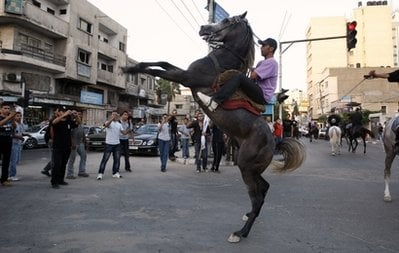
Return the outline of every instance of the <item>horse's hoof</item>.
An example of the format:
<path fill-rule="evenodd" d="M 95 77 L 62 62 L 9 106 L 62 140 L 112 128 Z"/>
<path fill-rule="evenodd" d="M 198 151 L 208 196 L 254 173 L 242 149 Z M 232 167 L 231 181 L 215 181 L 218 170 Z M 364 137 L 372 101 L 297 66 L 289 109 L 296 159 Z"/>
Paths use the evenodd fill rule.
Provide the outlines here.
<path fill-rule="evenodd" d="M 387 202 L 392 202 L 391 196 L 384 196 L 384 201 Z"/>
<path fill-rule="evenodd" d="M 242 218 L 243 219 L 241 220 L 246 222 L 248 219 L 248 217 L 245 213 Z"/>
<path fill-rule="evenodd" d="M 236 243 L 240 242 L 241 238 L 238 236 L 234 234 L 231 234 L 228 239 L 228 242 L 232 243 Z"/>
<path fill-rule="evenodd" d="M 337 154 L 333 153 L 332 152 L 332 156 L 335 156 Z"/>

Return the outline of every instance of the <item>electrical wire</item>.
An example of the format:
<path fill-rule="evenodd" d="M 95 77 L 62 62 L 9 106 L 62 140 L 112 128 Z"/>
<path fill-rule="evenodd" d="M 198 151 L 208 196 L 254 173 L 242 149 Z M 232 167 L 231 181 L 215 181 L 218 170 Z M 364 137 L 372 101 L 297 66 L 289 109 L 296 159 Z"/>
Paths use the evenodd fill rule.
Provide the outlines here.
<path fill-rule="evenodd" d="M 172 21 L 186 36 L 188 38 L 194 43 L 198 45 L 196 41 L 190 36 L 185 32 L 185 31 L 177 22 L 168 12 L 158 1 L 159 0 L 155 0 L 155 1 L 158 5 Z"/>
<path fill-rule="evenodd" d="M 183 5 L 187 11 L 191 16 L 195 22 L 199 27 L 201 26 L 190 10 L 184 2 L 185 1 L 181 0 L 180 1 Z"/>
<path fill-rule="evenodd" d="M 174 1 L 175 0 L 170 0 L 173 4 L 175 7 L 183 17 L 186 21 L 191 27 L 196 33 L 197 31 L 197 30 L 191 23 L 186 16 L 176 4 Z"/>
<path fill-rule="evenodd" d="M 195 0 L 191 0 L 195 8 L 202 20 L 203 24 L 206 24 L 207 22 L 203 17 L 197 6 L 194 1 Z"/>

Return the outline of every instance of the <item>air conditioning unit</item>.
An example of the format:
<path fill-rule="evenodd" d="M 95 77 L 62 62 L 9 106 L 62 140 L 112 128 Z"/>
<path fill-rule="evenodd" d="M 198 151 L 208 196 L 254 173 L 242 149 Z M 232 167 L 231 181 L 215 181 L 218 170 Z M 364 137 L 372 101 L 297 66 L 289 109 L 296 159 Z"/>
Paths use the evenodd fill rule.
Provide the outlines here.
<path fill-rule="evenodd" d="M 21 80 L 21 75 L 16 73 L 5 73 L 3 79 L 8 82 L 12 82 L 19 83 Z"/>

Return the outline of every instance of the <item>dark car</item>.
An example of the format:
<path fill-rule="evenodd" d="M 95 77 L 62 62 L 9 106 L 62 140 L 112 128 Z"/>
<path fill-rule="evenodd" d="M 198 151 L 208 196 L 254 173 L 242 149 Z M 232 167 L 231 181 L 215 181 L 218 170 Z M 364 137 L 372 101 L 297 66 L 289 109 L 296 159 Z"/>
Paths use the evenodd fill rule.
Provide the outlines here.
<path fill-rule="evenodd" d="M 35 125 L 28 128 L 23 134 L 24 141 L 23 142 L 23 147 L 27 149 L 30 149 L 42 146 L 43 147 L 47 146 L 47 144 L 44 137 L 48 126 L 47 124 L 45 125 Z"/>
<path fill-rule="evenodd" d="M 87 134 L 86 137 L 86 141 L 87 149 L 89 150 L 104 149 L 105 145 L 106 134 L 105 129 L 105 128 L 96 133 Z"/>
<path fill-rule="evenodd" d="M 103 128 L 96 126 L 83 125 L 85 136 L 86 136 L 99 133 L 103 130 L 101 129 Z"/>
<path fill-rule="evenodd" d="M 135 133 L 134 138 L 133 140 L 129 140 L 129 147 L 130 153 L 135 154 L 148 154 L 157 156 L 159 154 L 157 138 L 158 130 L 158 125 L 156 124 L 145 124 L 136 129 Z"/>

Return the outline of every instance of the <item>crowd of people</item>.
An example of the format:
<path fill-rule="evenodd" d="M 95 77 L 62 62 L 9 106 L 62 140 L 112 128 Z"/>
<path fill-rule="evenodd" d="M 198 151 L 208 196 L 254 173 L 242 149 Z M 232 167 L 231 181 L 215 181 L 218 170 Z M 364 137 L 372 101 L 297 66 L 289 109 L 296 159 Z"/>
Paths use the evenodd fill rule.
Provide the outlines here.
<path fill-rule="evenodd" d="M 160 153 L 161 171 L 166 172 L 168 160 L 175 161 L 178 156 L 179 144 L 181 149 L 181 156 L 185 163 L 190 157 L 190 145 L 194 146 L 194 152 L 191 157 L 195 159 L 195 167 L 197 172 L 208 171 L 208 158 L 211 153 L 207 150 L 212 142 L 213 161 L 210 168 L 211 172 L 218 172 L 222 157 L 226 152 L 226 135 L 199 110 L 197 110 L 192 120 L 186 117 L 181 120 L 182 125 L 178 125 L 177 111 L 173 110 L 170 115 L 164 114 L 159 123 L 158 143 Z M 56 106 L 54 110 L 54 114 L 49 120 L 49 124 L 44 137 L 49 148 L 50 160 L 40 172 L 50 178 L 51 187 L 57 189 L 69 184 L 65 179 L 71 180 L 81 177 L 90 177 L 86 170 L 87 152 L 86 137 L 84 131 L 81 111 L 70 110 L 63 106 Z M 22 113 L 16 111 L 13 105 L 2 102 L 0 112 L 0 153 L 2 160 L 1 186 L 11 186 L 13 181 L 21 180 L 17 176 L 17 165 L 20 160 L 23 142 L 23 136 L 24 128 L 21 122 Z M 112 178 L 121 178 L 120 170 L 122 156 L 124 156 L 124 168 L 126 172 L 132 172 L 129 154 L 129 139 L 134 131 L 134 126 L 127 111 L 123 111 L 121 116 L 117 111 L 113 111 L 109 119 L 104 122 L 105 134 L 105 143 L 103 155 L 98 168 L 97 180 L 103 180 L 106 165 L 111 155 L 113 156 L 112 173 Z M 75 163 L 79 156 L 78 167 L 75 171 Z"/>

